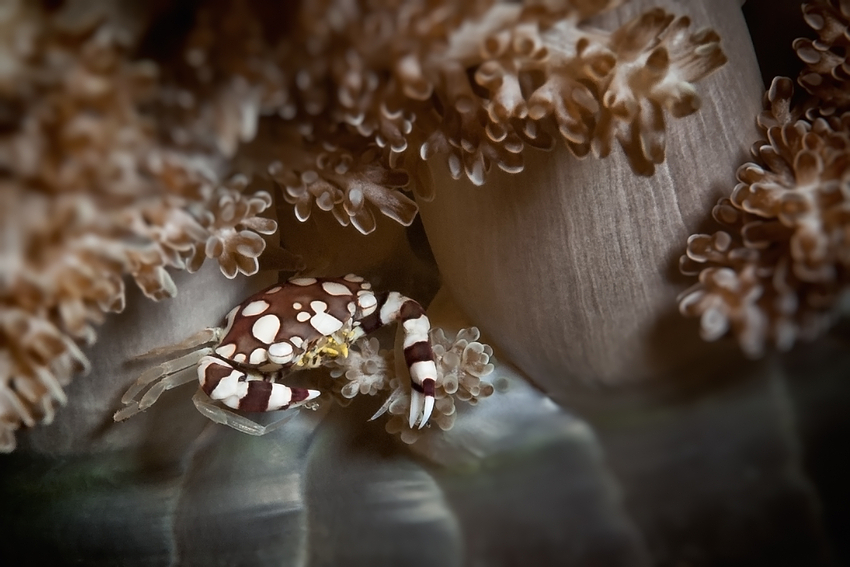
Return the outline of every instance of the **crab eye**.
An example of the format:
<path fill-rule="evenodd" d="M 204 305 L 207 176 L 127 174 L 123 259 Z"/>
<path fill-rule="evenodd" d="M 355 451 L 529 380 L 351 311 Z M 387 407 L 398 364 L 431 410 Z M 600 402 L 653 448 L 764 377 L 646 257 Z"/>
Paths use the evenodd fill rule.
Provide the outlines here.
<path fill-rule="evenodd" d="M 270 346 L 268 350 L 269 360 L 274 363 L 283 365 L 291 361 L 294 351 L 292 345 L 287 342 L 281 342 L 279 343 L 275 343 Z"/>

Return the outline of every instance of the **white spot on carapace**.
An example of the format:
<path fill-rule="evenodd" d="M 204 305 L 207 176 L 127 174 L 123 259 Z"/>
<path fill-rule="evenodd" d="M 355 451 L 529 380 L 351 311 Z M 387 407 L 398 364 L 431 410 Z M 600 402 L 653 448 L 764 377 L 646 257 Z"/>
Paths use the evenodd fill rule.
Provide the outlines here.
<path fill-rule="evenodd" d="M 338 330 L 343 326 L 343 322 L 329 314 L 324 312 L 319 312 L 310 319 L 311 325 L 321 334 L 326 336 L 332 334 Z"/>
<path fill-rule="evenodd" d="M 296 347 L 300 348 L 303 344 L 303 339 L 300 337 L 296 335 L 289 338 L 289 341 Z"/>
<path fill-rule="evenodd" d="M 234 354 L 237 347 L 235 343 L 230 343 L 221 346 L 214 350 L 216 353 L 224 358 L 231 358 Z"/>
<path fill-rule="evenodd" d="M 321 285 L 325 292 L 332 296 L 339 296 L 350 295 L 351 293 L 348 287 L 340 283 L 331 281 L 324 281 Z"/>
<path fill-rule="evenodd" d="M 363 278 L 354 274 L 347 274 L 343 279 L 347 281 L 356 283 L 363 282 Z"/>
<path fill-rule="evenodd" d="M 263 300 L 257 300 L 248 304 L 242 311 L 242 315 L 247 317 L 252 316 L 259 315 L 263 313 L 269 308 L 270 304 Z"/>
<path fill-rule="evenodd" d="M 347 304 L 347 309 L 349 312 L 349 313 L 353 315 L 356 311 L 356 306 L 354 302 L 352 301 Z"/>
<path fill-rule="evenodd" d="M 316 278 L 296 278 L 289 280 L 289 283 L 299 286 L 307 286 L 315 284 L 317 282 Z"/>
<path fill-rule="evenodd" d="M 311 316 L 308 312 L 304 311 L 300 311 L 296 316 L 296 320 L 299 322 L 305 322 L 311 318 Z"/>
<path fill-rule="evenodd" d="M 263 348 L 256 348 L 251 354 L 249 360 L 250 364 L 257 365 L 264 363 L 268 360 L 268 352 Z"/>
<path fill-rule="evenodd" d="M 360 292 L 358 299 L 358 303 L 361 309 L 365 310 L 374 308 L 377 304 L 377 300 L 373 293 L 369 292 Z"/>
<path fill-rule="evenodd" d="M 368 282 L 363 282 L 360 287 L 365 290 L 370 290 L 372 287 L 370 283 Z"/>
<path fill-rule="evenodd" d="M 297 310 L 298 310 L 302 309 L 303 305 L 299 302 L 294 302 L 293 304 L 293 308 Z"/>
<path fill-rule="evenodd" d="M 280 291 L 283 288 L 280 286 L 276 286 L 267 290 L 267 291 L 264 293 L 269 295 L 274 294 Z"/>
<path fill-rule="evenodd" d="M 252 328 L 252 335 L 258 340 L 266 344 L 271 344 L 274 340 L 280 328 L 281 323 L 279 318 L 273 314 L 267 314 L 256 320 Z"/>
<path fill-rule="evenodd" d="M 310 318 L 310 322 L 314 329 L 322 335 L 329 335 L 337 331 L 343 326 L 343 322 L 326 312 L 328 308 L 328 304 L 323 301 L 315 300 L 310 303 L 310 307 L 314 310 L 315 314 Z M 301 322 L 301 312 L 295 317 Z"/>
<path fill-rule="evenodd" d="M 244 363 L 247 359 L 247 357 L 245 353 L 239 353 L 234 356 L 233 356 L 232 360 L 233 360 L 238 363 Z"/>

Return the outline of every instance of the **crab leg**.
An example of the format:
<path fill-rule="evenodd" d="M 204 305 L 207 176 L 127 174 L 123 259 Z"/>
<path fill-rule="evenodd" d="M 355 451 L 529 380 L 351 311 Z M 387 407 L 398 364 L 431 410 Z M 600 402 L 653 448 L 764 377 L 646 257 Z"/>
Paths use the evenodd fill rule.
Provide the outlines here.
<path fill-rule="evenodd" d="M 213 421 L 230 427 L 244 433 L 257 436 L 262 436 L 284 425 L 294 417 L 295 412 L 285 412 L 283 417 L 266 425 L 262 425 L 246 417 L 234 412 L 229 409 L 220 407 L 214 404 L 202 389 L 198 389 L 193 398 L 193 402 L 200 413 Z"/>
<path fill-rule="evenodd" d="M 161 394 L 168 390 L 190 382 L 194 380 L 193 374 L 186 372 L 178 372 L 162 379 L 151 387 L 138 402 L 134 401 L 126 405 L 114 414 L 114 421 L 119 422 L 127 419 L 151 406 L 157 401 Z"/>
<path fill-rule="evenodd" d="M 321 392 L 300 388 L 291 388 L 283 384 L 268 380 L 268 376 L 258 373 L 249 374 L 242 370 L 235 368 L 224 359 L 213 356 L 205 356 L 199 361 L 197 375 L 202 389 L 211 399 L 220 401 L 229 408 L 250 412 L 260 412 L 280 410 L 300 405 L 317 397 Z"/>
<path fill-rule="evenodd" d="M 121 400 L 123 404 L 127 405 L 136 403 L 136 397 L 143 391 L 145 387 L 154 382 L 168 377 L 195 366 L 201 358 L 212 352 L 212 348 L 204 348 L 187 354 L 175 359 L 163 363 L 149 369 L 140 375 L 138 378 L 124 394 Z"/>
<path fill-rule="evenodd" d="M 219 327 L 209 327 L 198 332 L 178 343 L 162 347 L 158 347 L 137 356 L 133 359 L 139 361 L 171 354 L 209 345 L 218 342 L 222 335 L 223 329 Z"/>
<path fill-rule="evenodd" d="M 423 309 L 419 303 L 397 292 L 374 294 L 377 304 L 371 314 L 361 320 L 361 327 L 366 334 L 384 325 L 397 321 L 401 324 L 404 333 L 403 344 L 405 361 L 411 377 L 411 400 L 409 418 L 409 424 L 411 428 L 419 421 L 419 429 L 427 424 L 434 407 L 437 370 L 429 336 L 430 322 Z"/>

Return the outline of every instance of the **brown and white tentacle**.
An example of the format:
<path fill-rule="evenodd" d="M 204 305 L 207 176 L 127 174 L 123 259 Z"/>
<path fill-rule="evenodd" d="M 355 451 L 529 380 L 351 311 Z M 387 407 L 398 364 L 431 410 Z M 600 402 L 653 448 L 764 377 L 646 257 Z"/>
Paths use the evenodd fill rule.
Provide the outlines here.
<path fill-rule="evenodd" d="M 418 420 L 420 429 L 427 424 L 434 407 L 437 371 L 429 335 L 430 321 L 419 303 L 397 292 L 375 293 L 376 305 L 373 313 L 361 320 L 360 325 L 366 335 L 379 327 L 397 321 L 402 325 L 404 356 L 411 378 L 411 400 L 409 418 L 409 424 L 412 429 Z"/>

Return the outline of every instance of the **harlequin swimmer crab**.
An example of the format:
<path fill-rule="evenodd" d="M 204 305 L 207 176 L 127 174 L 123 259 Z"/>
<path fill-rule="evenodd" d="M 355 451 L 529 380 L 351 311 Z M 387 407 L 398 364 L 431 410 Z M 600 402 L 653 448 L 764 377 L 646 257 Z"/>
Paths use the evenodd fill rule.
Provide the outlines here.
<path fill-rule="evenodd" d="M 246 417 L 227 410 L 209 400 L 215 400 L 230 408 L 247 412 L 267 412 L 305 405 L 321 393 L 315 390 L 287 386 L 278 381 L 292 371 L 318 367 L 339 356 L 347 356 L 349 347 L 360 338 L 393 321 L 401 322 L 404 335 L 404 356 L 411 378 L 410 427 L 426 425 L 433 409 L 436 380 L 436 369 L 429 336 L 430 322 L 417 302 L 396 292 L 372 292 L 370 284 L 358 276 L 348 275 L 342 278 L 297 278 L 268 288 L 249 297 L 229 312 L 222 327 L 207 328 L 178 344 L 153 350 L 142 357 L 172 355 L 171 359 L 143 373 L 122 397 L 125 407 L 115 413 L 114 420 L 121 421 L 151 406 L 164 391 L 193 380 L 192 373 L 184 371 L 196 366 L 200 388 L 193 399 L 198 410 L 211 419 L 250 434 L 263 435 L 280 423 L 263 426 Z M 149 390 L 139 397 L 143 390 L 152 384 Z"/>

